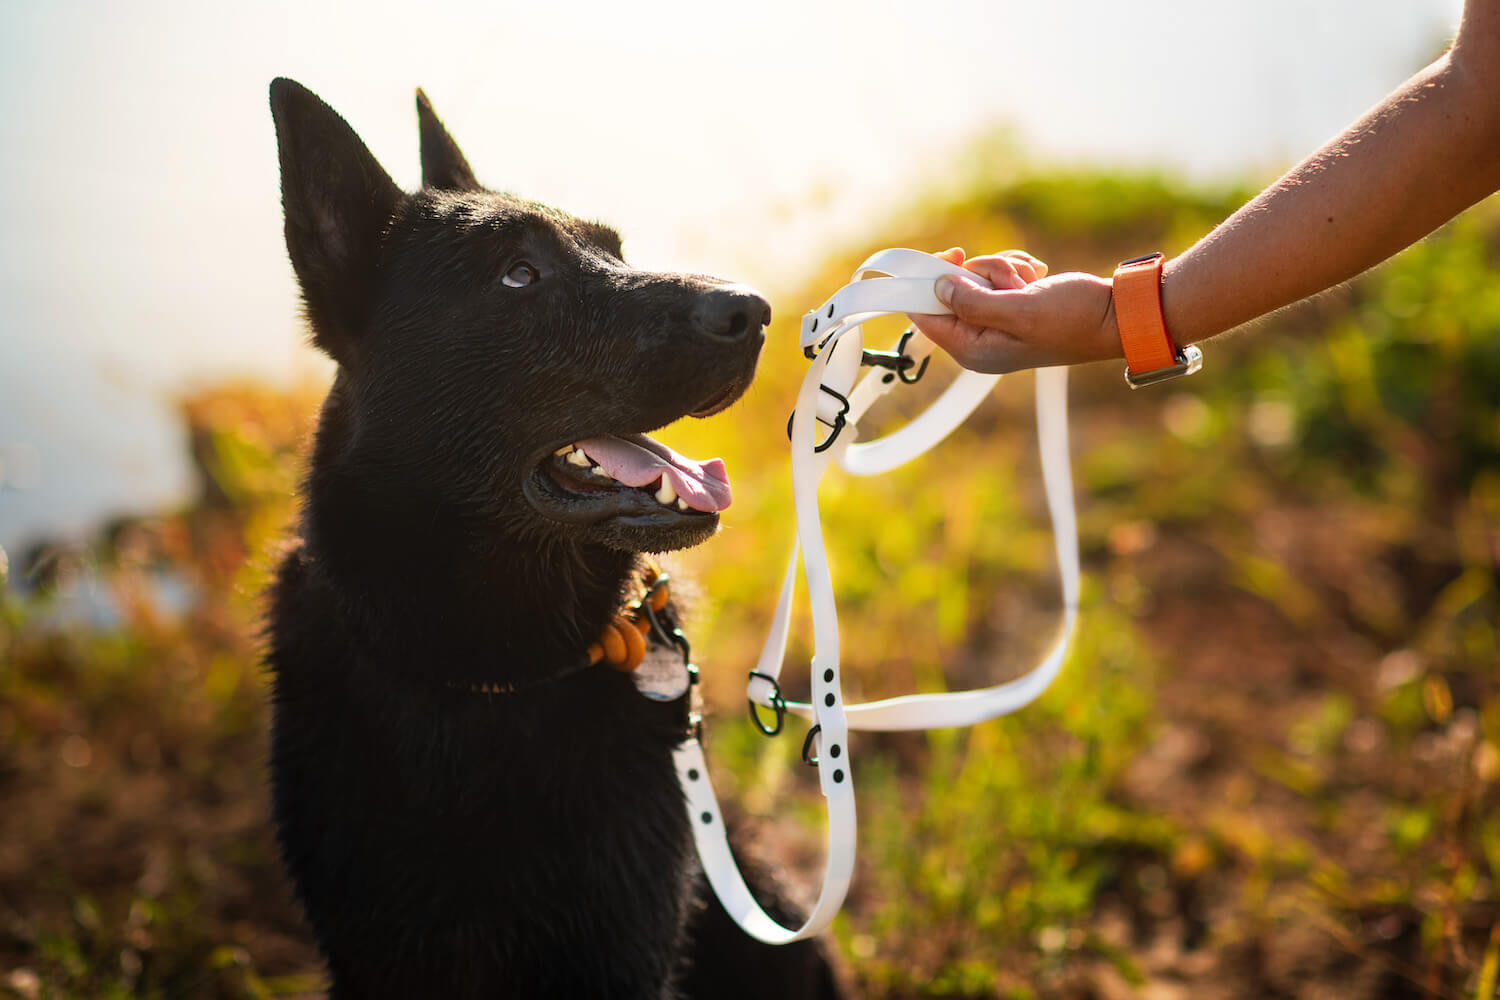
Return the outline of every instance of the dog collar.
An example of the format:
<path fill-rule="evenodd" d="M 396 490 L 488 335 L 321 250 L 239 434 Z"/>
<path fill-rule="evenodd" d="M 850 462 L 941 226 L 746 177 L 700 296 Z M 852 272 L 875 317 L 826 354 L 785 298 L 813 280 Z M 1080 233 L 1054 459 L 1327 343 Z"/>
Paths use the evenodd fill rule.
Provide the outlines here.
<path fill-rule="evenodd" d="M 673 701 L 684 696 L 696 683 L 697 671 L 690 659 L 690 647 L 670 608 L 669 576 L 649 560 L 642 580 L 644 589 L 642 595 L 628 604 L 625 611 L 604 627 L 598 640 L 587 648 L 586 654 L 591 664 L 603 663 L 616 670 L 630 674 L 639 692 L 653 701 Z"/>
<path fill-rule="evenodd" d="M 871 475 L 892 469 L 938 444 L 978 406 L 1000 376 L 963 371 L 924 413 L 896 432 L 868 443 L 858 442 L 858 422 L 872 403 L 895 386 L 921 379 L 934 344 L 914 330 L 904 335 L 893 352 L 864 351 L 861 323 L 887 313 L 949 313 L 933 292 L 936 277 L 956 274 L 981 283 L 983 279 L 944 260 L 914 250 L 894 249 L 875 254 L 856 271 L 852 282 L 802 320 L 802 347 L 812 360 L 789 425 L 797 535 L 770 630 L 747 689 L 753 719 L 766 735 L 779 734 L 788 713 L 812 722 L 803 742 L 803 760 L 816 766 L 828 813 L 828 841 L 822 892 L 804 924 L 796 929 L 785 928 L 761 908 L 747 888 L 732 855 L 697 733 L 684 740 L 674 757 L 704 871 L 727 912 L 749 935 L 775 945 L 810 937 L 827 927 L 842 905 L 854 870 L 856 824 L 849 730 L 914 730 L 968 725 L 1014 711 L 1041 695 L 1059 671 L 1077 618 L 1080 573 L 1067 432 L 1066 367 L 1036 371 L 1037 422 L 1044 484 L 1054 532 L 1063 606 L 1063 634 L 1038 665 L 1014 681 L 972 691 L 915 695 L 847 706 L 842 693 L 837 618 L 832 581 L 822 535 L 817 495 L 818 481 L 833 460 L 852 475 Z M 799 557 L 811 604 L 814 639 L 810 703 L 783 700 L 778 679 L 784 661 Z M 772 726 L 760 720 L 758 705 L 776 713 Z M 878 369 L 856 384 L 862 366 Z"/>
<path fill-rule="evenodd" d="M 697 669 L 690 661 L 690 647 L 668 604 L 670 599 L 669 578 L 653 561 L 649 561 L 642 575 L 642 596 L 627 603 L 621 613 L 604 626 L 595 642 L 591 643 L 580 657 L 558 672 L 524 684 L 497 682 L 448 683 L 449 687 L 487 695 L 512 695 L 555 683 L 600 664 L 630 675 L 640 693 L 651 700 L 672 701 L 682 697 L 696 683 Z"/>

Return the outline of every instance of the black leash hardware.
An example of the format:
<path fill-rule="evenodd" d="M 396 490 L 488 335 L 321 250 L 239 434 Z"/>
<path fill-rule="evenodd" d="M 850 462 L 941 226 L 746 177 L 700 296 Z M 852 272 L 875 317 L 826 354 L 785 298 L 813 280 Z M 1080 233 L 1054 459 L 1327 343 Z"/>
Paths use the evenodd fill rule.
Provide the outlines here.
<path fill-rule="evenodd" d="M 815 359 L 818 353 L 825 347 L 835 331 L 825 334 L 822 340 L 804 347 L 803 352 L 805 357 L 810 361 Z M 835 311 L 835 303 L 829 303 L 826 317 L 820 317 L 814 316 L 808 331 L 810 333 L 816 333 L 820 322 L 824 318 L 831 319 Z"/>
<path fill-rule="evenodd" d="M 664 621 L 667 616 L 667 607 L 660 612 L 653 609 L 652 598 L 657 592 L 665 587 L 669 578 L 663 572 L 647 590 L 641 599 L 634 605 L 644 612 L 650 625 L 652 636 L 663 645 L 674 646 L 681 652 L 684 664 L 693 669 L 690 660 L 690 646 L 680 627 L 671 626 L 670 620 Z"/>
<path fill-rule="evenodd" d="M 820 383 L 819 390 L 839 401 L 840 408 L 831 423 L 823 417 L 815 415 L 815 420 L 831 428 L 829 435 L 822 443 L 814 446 L 814 453 L 820 453 L 826 451 L 837 439 L 840 433 L 846 424 L 846 416 L 850 409 L 850 402 L 846 396 Z M 790 441 L 792 434 L 792 429 L 795 413 L 788 417 L 787 426 L 787 436 Z"/>
<path fill-rule="evenodd" d="M 820 763 L 820 758 L 810 756 L 810 752 L 812 747 L 814 738 L 821 730 L 821 724 L 816 724 L 810 728 L 804 740 L 801 753 L 802 759 L 805 764 L 814 767 L 818 767 Z"/>
<path fill-rule="evenodd" d="M 886 369 L 885 381 L 900 380 L 903 384 L 912 385 L 920 381 L 927 371 L 931 356 L 924 357 L 919 363 L 905 352 L 907 344 L 916 333 L 915 328 L 909 328 L 901 335 L 893 351 L 863 350 L 860 363 L 864 367 L 874 367 Z M 820 383 L 819 390 L 831 396 L 841 404 L 831 423 L 821 416 L 815 416 L 815 420 L 832 429 L 823 443 L 814 445 L 814 453 L 822 453 L 833 445 L 846 424 L 846 416 L 850 409 L 848 397 Z M 815 359 L 823 344 L 803 348 L 808 359 Z M 787 437 L 791 439 L 794 414 L 787 420 Z"/>
<path fill-rule="evenodd" d="M 867 348 L 863 350 L 860 365 L 867 367 L 876 367 L 883 368 L 898 374 L 903 373 L 915 365 L 915 360 L 896 351 L 878 351 Z"/>
<path fill-rule="evenodd" d="M 888 383 L 898 378 L 905 384 L 911 385 L 919 381 L 926 372 L 930 359 L 930 354 L 918 364 L 915 359 L 905 353 L 906 346 L 917 331 L 909 327 L 901 336 L 893 351 L 878 351 L 867 349 L 862 351 L 861 366 L 885 368 L 891 373 L 884 376 L 883 380 Z M 908 375 L 914 367 L 916 372 Z"/>
<path fill-rule="evenodd" d="M 877 367 L 889 370 L 905 384 L 915 384 L 926 372 L 930 356 L 923 358 L 919 366 L 916 360 L 905 353 L 906 346 L 916 332 L 914 328 L 908 328 L 901 336 L 893 351 L 862 350 L 861 367 Z M 810 361 L 815 360 L 827 344 L 826 337 L 823 341 L 803 347 L 804 356 Z M 916 371 L 908 376 L 914 366 Z"/>
<path fill-rule="evenodd" d="M 771 705 L 776 714 L 774 728 L 765 726 L 757 710 L 761 707 L 755 700 L 747 699 L 750 719 L 764 736 L 775 736 L 781 732 L 784 724 L 786 712 L 786 704 L 782 697 L 777 680 L 769 675 L 752 670 L 749 674 L 750 679 L 760 678 L 768 682 L 773 687 L 770 699 Z"/>
<path fill-rule="evenodd" d="M 932 355 L 925 356 L 916 369 L 915 373 L 908 376 L 907 372 L 914 362 L 905 352 L 906 346 L 916 332 L 914 328 L 908 328 L 901 336 L 892 354 L 897 356 L 906 363 L 895 369 L 896 376 L 905 384 L 911 385 L 916 383 L 923 377 L 927 370 Z"/>
<path fill-rule="evenodd" d="M 900 337 L 894 349 L 890 351 L 863 349 L 860 363 L 862 367 L 875 367 L 887 369 L 889 373 L 883 380 L 889 382 L 899 378 L 904 384 L 913 385 L 922 378 L 928 367 L 930 356 L 924 357 L 920 363 L 904 352 L 907 344 L 916 333 L 915 328 L 908 328 Z M 826 345 L 826 341 L 805 347 L 803 351 L 807 360 L 814 360 Z"/>
<path fill-rule="evenodd" d="M 700 682 L 699 669 L 691 662 L 684 664 L 688 675 L 688 687 L 682 697 L 686 698 L 687 716 L 687 737 L 704 745 L 704 727 L 702 711 L 702 697 L 697 689 Z"/>

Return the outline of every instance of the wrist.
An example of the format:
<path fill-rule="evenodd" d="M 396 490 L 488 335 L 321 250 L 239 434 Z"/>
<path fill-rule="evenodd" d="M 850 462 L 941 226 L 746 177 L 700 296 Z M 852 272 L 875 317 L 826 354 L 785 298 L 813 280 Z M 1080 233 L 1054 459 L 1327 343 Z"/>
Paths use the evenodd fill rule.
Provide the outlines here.
<path fill-rule="evenodd" d="M 1109 278 L 1098 278 L 1102 285 L 1105 299 L 1105 311 L 1100 321 L 1097 342 L 1099 346 L 1096 355 L 1096 360 L 1115 360 L 1124 358 L 1123 348 L 1120 337 L 1113 290 L 1113 281 Z"/>
<path fill-rule="evenodd" d="M 1178 265 L 1182 257 L 1178 257 L 1164 263 L 1162 270 L 1160 289 L 1162 316 L 1174 340 L 1178 344 L 1192 343 L 1201 338 L 1193 334 L 1183 308 L 1184 304 L 1180 293 L 1183 289 L 1179 280 Z"/>

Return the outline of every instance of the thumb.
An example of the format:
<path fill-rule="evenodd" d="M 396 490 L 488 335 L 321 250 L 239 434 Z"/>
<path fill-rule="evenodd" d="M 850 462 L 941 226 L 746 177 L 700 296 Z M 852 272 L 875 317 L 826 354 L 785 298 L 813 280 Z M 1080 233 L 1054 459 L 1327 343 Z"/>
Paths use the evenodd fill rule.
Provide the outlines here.
<path fill-rule="evenodd" d="M 988 289 L 961 277 L 944 276 L 937 279 L 934 290 L 936 296 L 959 319 L 976 326 L 1007 329 L 1013 326 L 1026 293 L 1025 289 L 1003 290 Z"/>
<path fill-rule="evenodd" d="M 951 309 L 952 305 L 953 290 L 957 280 L 947 275 L 936 278 L 934 289 L 935 297 L 945 306 Z"/>

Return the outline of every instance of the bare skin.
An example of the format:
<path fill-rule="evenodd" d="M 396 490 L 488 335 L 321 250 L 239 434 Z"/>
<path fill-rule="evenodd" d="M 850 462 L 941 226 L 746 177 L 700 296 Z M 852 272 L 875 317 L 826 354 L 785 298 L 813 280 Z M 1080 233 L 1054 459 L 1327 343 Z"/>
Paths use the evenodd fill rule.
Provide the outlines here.
<path fill-rule="evenodd" d="M 1349 279 L 1394 254 L 1500 188 L 1500 0 L 1468 0 L 1453 48 L 1404 84 L 1352 126 L 1282 177 L 1163 269 L 1162 300 L 1168 328 L 1179 345 L 1201 341 Z M 971 370 L 997 372 L 1123 357 L 1108 278 L 1077 272 L 1048 275 L 1046 265 L 1020 250 L 966 259 L 956 247 L 943 255 L 991 281 L 993 292 L 965 279 L 938 279 L 937 293 L 955 315 L 910 317 L 922 332 Z"/>

